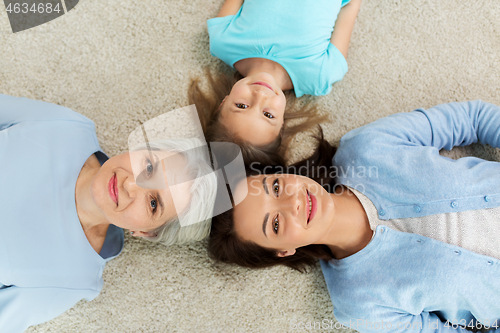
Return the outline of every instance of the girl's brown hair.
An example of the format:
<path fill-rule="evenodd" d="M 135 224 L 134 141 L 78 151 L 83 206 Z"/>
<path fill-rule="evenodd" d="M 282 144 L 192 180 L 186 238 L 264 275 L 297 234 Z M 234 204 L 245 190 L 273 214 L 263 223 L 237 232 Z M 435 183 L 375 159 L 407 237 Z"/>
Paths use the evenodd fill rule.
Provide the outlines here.
<path fill-rule="evenodd" d="M 267 165 L 283 165 L 286 150 L 290 142 L 297 133 L 311 129 L 327 119 L 327 115 L 320 115 L 315 106 L 311 103 L 299 103 L 292 91 L 285 91 L 286 102 L 286 111 L 284 115 L 284 124 L 280 136 L 274 141 L 269 144 L 261 146 L 252 145 L 240 139 L 232 133 L 219 122 L 220 106 L 225 97 L 230 93 L 234 84 L 243 77 L 240 73 L 236 72 L 232 77 L 222 73 L 215 75 L 207 68 L 205 72 L 208 85 L 208 92 L 204 92 L 199 78 L 192 79 L 188 92 L 188 96 L 189 104 L 195 104 L 205 136 L 207 142 L 232 142 L 237 144 L 241 147 L 244 160 L 247 164 L 253 161 L 259 161 Z M 303 119 L 303 121 L 294 125 L 288 124 L 291 119 Z"/>
<path fill-rule="evenodd" d="M 213 218 L 208 247 L 209 254 L 215 260 L 227 263 L 233 263 L 241 266 L 253 268 L 261 268 L 279 265 L 284 265 L 302 272 L 306 272 L 308 267 L 316 265 L 317 259 L 331 260 L 333 256 L 329 248 L 325 245 L 310 245 L 297 249 L 294 255 L 278 258 L 276 250 L 264 248 L 254 243 L 240 239 L 235 232 L 233 218 L 234 208 L 224 213 Z M 332 147 L 323 137 L 322 130 L 317 138 L 319 143 L 317 149 L 311 157 L 283 169 L 290 173 L 299 174 L 303 176 L 315 175 L 317 177 L 309 177 L 329 190 L 335 188 L 335 178 L 330 177 L 336 173 L 332 160 L 336 148 Z M 257 168 L 252 168 L 255 173 Z M 275 168 L 271 172 L 279 169 Z"/>

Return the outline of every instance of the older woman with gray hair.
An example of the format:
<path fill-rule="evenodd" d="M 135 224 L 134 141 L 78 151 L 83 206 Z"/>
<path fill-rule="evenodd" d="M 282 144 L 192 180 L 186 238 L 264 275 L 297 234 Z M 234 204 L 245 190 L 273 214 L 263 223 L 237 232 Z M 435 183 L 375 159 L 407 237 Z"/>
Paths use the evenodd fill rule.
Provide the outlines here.
<path fill-rule="evenodd" d="M 150 156 L 154 159 L 173 159 L 177 156 L 181 159 L 177 165 L 170 163 L 164 170 L 165 176 L 160 172 L 160 181 L 165 183 L 165 178 L 169 180 L 184 180 L 180 190 L 176 185 L 176 193 L 180 191 L 181 200 L 175 200 L 177 204 L 169 203 L 171 212 L 178 212 L 173 217 L 154 230 L 148 232 L 131 230 L 131 235 L 142 237 L 153 242 L 158 242 L 165 245 L 182 244 L 187 242 L 203 240 L 210 232 L 211 221 L 216 195 L 217 180 L 212 168 L 209 164 L 209 158 L 206 154 L 206 147 L 198 138 L 177 138 L 175 139 L 164 139 L 151 142 L 130 153 L 131 161 L 136 161 L 138 156 L 132 156 L 138 152 L 139 161 L 144 157 Z M 153 161 L 146 161 L 146 168 L 151 167 L 154 173 Z M 188 189 L 190 192 L 190 196 L 183 195 Z M 174 188 L 169 186 L 169 192 Z"/>
<path fill-rule="evenodd" d="M 61 106 L 22 98 L 0 95 L 0 213 L 0 332 L 22 332 L 28 327 L 52 319 L 70 308 L 81 299 L 91 300 L 99 294 L 103 286 L 102 273 L 106 262 L 120 254 L 124 243 L 123 229 L 129 229 L 132 235 L 167 244 L 201 240 L 209 233 L 217 181 L 209 162 L 193 149 L 204 145 L 199 139 L 162 140 L 150 143 L 149 155 L 157 160 L 141 165 L 147 178 L 156 172 L 173 173 L 190 180 L 176 185 L 175 199 L 165 179 L 162 187 L 150 188 L 138 185 L 133 170 L 133 164 L 140 159 L 130 158 L 144 153 L 144 149 L 108 158 L 102 151 L 97 139 L 93 122 L 81 115 Z M 161 160 L 177 155 L 179 169 L 167 170 Z M 181 228 L 180 219 L 186 222 Z"/>

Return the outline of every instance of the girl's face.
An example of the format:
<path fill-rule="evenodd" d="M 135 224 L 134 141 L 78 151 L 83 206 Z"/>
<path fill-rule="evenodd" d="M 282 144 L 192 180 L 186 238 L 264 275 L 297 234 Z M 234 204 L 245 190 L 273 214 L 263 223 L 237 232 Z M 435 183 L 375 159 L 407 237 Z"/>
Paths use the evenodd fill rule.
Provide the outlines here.
<path fill-rule="evenodd" d="M 293 255 L 297 248 L 313 244 L 324 244 L 323 239 L 332 224 L 335 209 L 332 197 L 328 192 L 317 183 L 309 178 L 301 176 L 285 174 L 277 175 L 261 175 L 247 178 L 248 188 L 248 194 L 244 200 L 234 208 L 234 215 L 235 231 L 241 239 L 253 242 L 262 247 L 278 250 L 280 256 Z"/>
<path fill-rule="evenodd" d="M 170 152 L 141 150 L 112 157 L 104 163 L 92 181 L 91 188 L 92 199 L 108 222 L 122 228 L 136 231 L 149 232 L 154 230 L 173 218 L 188 206 L 190 198 L 190 187 L 193 182 L 186 182 L 175 186 L 176 201 L 174 206 L 172 191 L 169 187 L 164 177 L 165 168 L 162 159 L 174 154 Z M 146 176 L 151 179 L 156 179 L 157 184 L 153 186 L 137 186 L 133 170 L 144 170 L 142 177 Z M 180 172 L 179 177 L 185 177 L 185 160 L 183 159 L 183 166 L 172 172 Z M 132 163 L 129 155 L 133 154 Z M 131 167 L 134 162 L 134 168 Z"/>
<path fill-rule="evenodd" d="M 284 115 L 286 103 L 286 98 L 272 75 L 262 72 L 244 78 L 238 81 L 233 87 L 230 93 L 226 98 L 221 108 L 219 121 L 227 128 L 241 139 L 257 146 L 268 144 L 277 139 L 279 135 L 284 122 Z"/>

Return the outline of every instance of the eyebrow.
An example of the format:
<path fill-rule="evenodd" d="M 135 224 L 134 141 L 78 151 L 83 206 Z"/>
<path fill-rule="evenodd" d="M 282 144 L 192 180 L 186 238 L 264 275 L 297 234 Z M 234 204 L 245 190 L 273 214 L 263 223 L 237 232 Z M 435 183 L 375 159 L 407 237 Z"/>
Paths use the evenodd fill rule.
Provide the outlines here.
<path fill-rule="evenodd" d="M 266 228 L 268 220 L 270 214 L 268 213 L 267 212 L 264 218 L 262 229 L 265 236 L 267 237 L 266 230 Z"/>
<path fill-rule="evenodd" d="M 158 199 L 159 204 L 161 208 L 161 212 L 160 217 L 162 217 L 164 212 L 164 204 L 160 194 L 158 193 L 157 197 Z"/>
<path fill-rule="evenodd" d="M 159 217 L 162 217 L 164 212 L 164 205 L 163 201 L 159 192 L 157 192 L 157 196 L 159 204 L 161 208 L 161 213 Z M 159 160 L 158 162 L 157 160 L 157 165 L 161 165 L 161 171 L 164 172 L 164 160 Z M 158 167 L 155 169 L 158 170 Z"/>
<path fill-rule="evenodd" d="M 269 192 L 267 186 L 267 181 L 266 183 L 267 177 L 264 177 L 262 181 L 263 185 L 263 187 L 267 195 L 269 195 Z"/>
<path fill-rule="evenodd" d="M 262 228 L 264 234 L 267 238 L 266 229 L 266 228 L 268 220 L 270 214 L 268 213 L 267 213 L 264 218 Z M 269 194 L 266 181 L 267 179 L 267 177 L 264 177 L 262 182 L 264 190 L 268 196 Z"/>

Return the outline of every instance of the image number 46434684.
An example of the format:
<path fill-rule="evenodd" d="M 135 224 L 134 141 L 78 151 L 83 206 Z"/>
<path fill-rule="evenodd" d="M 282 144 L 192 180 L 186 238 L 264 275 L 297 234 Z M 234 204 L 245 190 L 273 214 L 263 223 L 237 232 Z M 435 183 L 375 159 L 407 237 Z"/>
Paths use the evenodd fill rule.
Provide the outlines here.
<path fill-rule="evenodd" d="M 13 33 L 32 28 L 50 21 L 65 14 L 72 9 L 78 4 L 79 0 L 4 0 L 6 10 Z"/>

